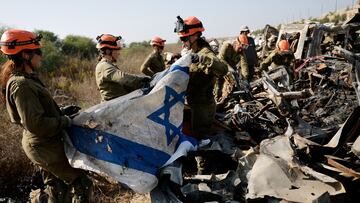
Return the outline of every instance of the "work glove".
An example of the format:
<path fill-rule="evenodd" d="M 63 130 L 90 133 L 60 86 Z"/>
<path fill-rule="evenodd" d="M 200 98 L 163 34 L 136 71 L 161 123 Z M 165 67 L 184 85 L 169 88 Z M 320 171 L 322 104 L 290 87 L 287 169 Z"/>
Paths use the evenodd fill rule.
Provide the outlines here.
<path fill-rule="evenodd" d="M 197 62 L 203 63 L 205 61 L 206 57 L 207 56 L 200 55 L 196 53 L 191 53 L 191 59 L 192 63 L 199 63 Z"/>
<path fill-rule="evenodd" d="M 65 115 L 70 117 L 71 118 L 75 117 L 77 113 L 78 113 L 81 108 L 75 105 L 67 105 L 69 106 L 62 107 L 60 108 L 62 115 Z"/>
<path fill-rule="evenodd" d="M 148 76 L 143 76 L 140 81 L 140 88 L 146 88 L 150 87 L 150 83 L 152 80 L 152 78 Z"/>
<path fill-rule="evenodd" d="M 146 84 L 150 83 L 152 79 L 152 78 L 148 76 L 145 76 L 142 78 L 142 82 Z"/>

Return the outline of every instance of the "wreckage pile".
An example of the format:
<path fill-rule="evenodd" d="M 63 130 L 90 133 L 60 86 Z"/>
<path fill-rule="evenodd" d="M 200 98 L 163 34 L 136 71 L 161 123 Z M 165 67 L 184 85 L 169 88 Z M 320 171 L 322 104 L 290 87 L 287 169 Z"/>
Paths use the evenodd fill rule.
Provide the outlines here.
<path fill-rule="evenodd" d="M 284 200 L 288 202 L 355 202 L 360 191 L 360 138 L 360 96 L 359 92 L 360 80 L 360 67 L 356 55 L 341 48 L 336 48 L 339 55 L 308 57 L 295 71 L 297 77 L 293 78 L 288 74 L 286 67 L 278 67 L 267 73 L 263 72 L 261 78 L 251 83 L 250 87 L 240 84 L 235 88 L 229 88 L 232 92 L 226 92 L 227 97 L 224 103 L 217 111 L 216 131 L 210 141 L 194 153 L 163 169 L 161 173 L 162 178 L 157 188 L 151 192 L 152 202 L 261 202 L 265 201 L 278 202 Z M 202 156 L 205 160 L 206 169 L 204 175 L 196 175 L 196 165 L 194 161 L 196 156 Z"/>

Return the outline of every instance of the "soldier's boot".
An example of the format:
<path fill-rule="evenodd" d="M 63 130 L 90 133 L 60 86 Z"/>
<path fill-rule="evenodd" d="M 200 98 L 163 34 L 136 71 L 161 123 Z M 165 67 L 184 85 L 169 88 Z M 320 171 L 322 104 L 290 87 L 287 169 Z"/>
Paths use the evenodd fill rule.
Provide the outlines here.
<path fill-rule="evenodd" d="M 70 201 L 69 191 L 69 187 L 64 182 L 59 179 L 57 179 L 57 180 L 47 184 L 46 187 L 45 192 L 47 195 L 47 202 L 50 203 L 66 203 Z"/>
<path fill-rule="evenodd" d="M 72 199 L 72 203 L 89 203 L 92 196 L 93 188 L 93 184 L 89 177 L 85 176 L 87 175 L 83 175 L 73 181 L 72 187 L 72 191 L 73 195 Z"/>

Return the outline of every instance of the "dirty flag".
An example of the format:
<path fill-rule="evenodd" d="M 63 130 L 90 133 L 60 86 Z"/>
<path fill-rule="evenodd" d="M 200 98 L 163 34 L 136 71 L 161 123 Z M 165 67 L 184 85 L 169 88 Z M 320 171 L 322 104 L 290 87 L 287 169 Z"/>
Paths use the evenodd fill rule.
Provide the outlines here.
<path fill-rule="evenodd" d="M 197 142 L 192 138 L 182 134 L 183 114 L 185 93 L 189 79 L 189 66 L 191 62 L 191 55 L 186 55 L 181 58 L 168 69 L 156 76 L 152 82 L 150 88 L 137 90 L 129 94 L 94 106 L 81 113 L 73 119 L 73 125 L 68 131 L 68 136 L 65 141 L 65 150 L 71 166 L 107 175 L 128 186 L 136 192 L 145 193 L 151 191 L 157 184 L 156 176 L 160 168 L 170 163 L 191 150 L 196 150 Z"/>

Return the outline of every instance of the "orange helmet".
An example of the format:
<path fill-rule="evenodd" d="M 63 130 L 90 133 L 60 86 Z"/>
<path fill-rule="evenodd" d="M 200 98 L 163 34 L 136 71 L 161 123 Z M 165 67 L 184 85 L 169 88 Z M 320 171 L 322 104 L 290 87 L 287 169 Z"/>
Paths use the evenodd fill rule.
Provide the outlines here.
<path fill-rule="evenodd" d="M 1 49 L 2 52 L 7 55 L 14 55 L 18 53 L 23 50 L 30 49 L 38 49 L 42 47 L 40 43 L 40 41 L 42 37 L 41 35 L 37 35 L 31 32 L 24 30 L 15 29 L 11 29 L 6 31 L 5 31 L 2 36 L 0 41 Z"/>
<path fill-rule="evenodd" d="M 177 32 L 181 38 L 182 37 L 190 36 L 198 32 L 202 32 L 205 30 L 200 20 L 194 16 L 189 17 L 184 20 L 179 16 L 177 16 L 178 21 L 176 22 L 176 26 L 174 30 L 174 32 Z"/>
<path fill-rule="evenodd" d="M 288 41 L 286 40 L 280 40 L 278 44 L 278 47 L 280 51 L 288 51 L 290 49 L 290 45 Z"/>
<path fill-rule="evenodd" d="M 122 47 L 122 45 L 120 41 L 122 38 L 123 37 L 119 36 L 116 37 L 110 34 L 102 34 L 96 38 L 97 42 L 98 42 L 96 46 L 97 49 L 107 48 L 114 49 L 121 49 Z"/>
<path fill-rule="evenodd" d="M 248 39 L 246 35 L 241 34 L 238 39 L 239 42 L 244 45 L 249 45 Z"/>
<path fill-rule="evenodd" d="M 150 41 L 150 45 L 156 45 L 162 47 L 165 45 L 166 40 L 164 40 L 157 36 L 156 36 Z"/>

